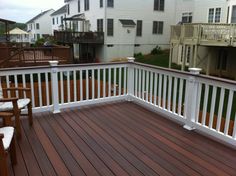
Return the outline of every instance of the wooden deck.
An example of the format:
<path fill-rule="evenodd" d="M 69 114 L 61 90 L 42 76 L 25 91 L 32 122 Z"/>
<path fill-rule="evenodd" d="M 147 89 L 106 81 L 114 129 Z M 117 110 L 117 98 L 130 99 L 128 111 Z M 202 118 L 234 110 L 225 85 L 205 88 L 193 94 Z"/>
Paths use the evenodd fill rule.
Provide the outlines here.
<path fill-rule="evenodd" d="M 86 107 L 79 109 L 68 109 L 59 114 L 54 115 L 49 112 L 34 114 L 34 124 L 33 128 L 29 128 L 27 120 L 22 120 L 23 134 L 22 139 L 18 141 L 17 150 L 18 164 L 12 168 L 12 175 L 21 176 L 25 175 L 38 176 L 43 175 L 47 176 L 52 175 L 75 175 L 80 176 L 87 175 L 91 176 L 96 175 L 106 176 L 115 175 L 122 175 L 120 176 L 132 175 L 136 176 L 143 175 L 159 175 L 164 176 L 175 175 L 179 176 L 190 175 L 205 175 L 210 176 L 217 175 L 221 176 L 228 175 L 236 175 L 236 151 L 222 145 L 196 133 L 187 131 L 180 126 L 172 122 L 133 103 L 127 102 L 120 102 L 118 103 Z"/>

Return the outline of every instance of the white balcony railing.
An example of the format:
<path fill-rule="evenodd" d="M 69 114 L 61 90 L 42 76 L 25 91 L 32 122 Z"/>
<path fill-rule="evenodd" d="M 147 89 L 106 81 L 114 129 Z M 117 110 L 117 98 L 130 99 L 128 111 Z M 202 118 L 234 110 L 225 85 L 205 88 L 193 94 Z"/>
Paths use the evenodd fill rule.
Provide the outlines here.
<path fill-rule="evenodd" d="M 182 124 L 188 129 L 196 129 L 206 134 L 236 147 L 236 122 L 235 118 L 236 104 L 236 82 L 230 81 L 199 75 L 197 70 L 192 70 L 192 73 L 183 72 L 132 62 L 119 63 L 99 64 L 68 65 L 58 66 L 56 62 L 52 62 L 50 67 L 43 67 L 12 69 L 4 69 L 0 71 L 1 83 L 2 87 L 8 87 L 13 86 L 17 87 L 22 86 L 30 87 L 34 112 L 51 110 L 55 113 L 59 113 L 61 109 L 65 108 L 119 100 L 125 100 L 134 101 L 146 107 Z"/>
<path fill-rule="evenodd" d="M 197 44 L 206 45 L 216 45 L 222 46 L 220 45 L 227 46 L 236 46 L 235 44 L 236 38 L 236 32 L 235 34 L 236 25 L 234 24 L 206 24 L 202 23 L 204 24 L 190 24 L 176 25 L 171 27 L 171 41 L 174 42 L 187 42 L 191 41 Z"/>

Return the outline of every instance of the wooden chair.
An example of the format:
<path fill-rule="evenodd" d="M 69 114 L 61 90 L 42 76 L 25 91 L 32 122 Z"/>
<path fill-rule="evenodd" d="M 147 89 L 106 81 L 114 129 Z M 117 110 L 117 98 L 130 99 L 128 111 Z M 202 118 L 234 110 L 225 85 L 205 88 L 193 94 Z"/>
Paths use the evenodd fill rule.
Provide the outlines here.
<path fill-rule="evenodd" d="M 27 88 L 1 88 L 0 86 L 0 112 L 12 112 L 15 117 L 15 123 L 17 135 L 20 139 L 21 135 L 20 115 L 27 115 L 29 120 L 29 125 L 32 126 L 33 124 L 32 109 L 32 105 L 31 100 L 30 93 L 26 93 L 31 91 L 31 89 Z M 15 97 L 15 95 L 16 95 L 15 91 L 17 91 L 19 95 L 24 95 L 24 92 L 29 96 L 26 98 Z M 13 98 L 4 97 L 2 92 L 4 91 L 6 92 L 6 96 L 10 91 L 10 95 L 13 96 L 14 96 Z M 26 106 L 28 109 L 28 113 L 26 114 L 21 114 L 21 110 L 25 108 Z M 2 117 L 4 118 L 3 114 Z M 1 114 L 0 116 L 1 118 Z"/>
<path fill-rule="evenodd" d="M 12 164 L 16 164 L 17 163 L 16 152 L 15 144 L 14 133 L 14 128 L 12 127 L 2 127 L 4 128 L 0 128 L 0 175 L 3 176 L 7 176 L 9 175 L 8 164 L 8 153 L 10 153 L 11 160 Z"/>

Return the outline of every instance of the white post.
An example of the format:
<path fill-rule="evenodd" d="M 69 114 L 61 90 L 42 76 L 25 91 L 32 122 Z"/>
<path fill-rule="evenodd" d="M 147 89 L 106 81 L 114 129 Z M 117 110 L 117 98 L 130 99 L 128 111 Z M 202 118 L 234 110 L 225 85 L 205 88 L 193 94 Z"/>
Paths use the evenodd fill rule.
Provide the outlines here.
<path fill-rule="evenodd" d="M 128 82 L 127 89 L 128 89 L 127 91 L 128 99 L 126 100 L 130 101 L 132 100 L 132 96 L 134 96 L 134 65 L 133 65 L 135 58 L 133 57 L 127 57 L 129 63 L 130 63 L 128 67 Z"/>
<path fill-rule="evenodd" d="M 58 78 L 57 73 L 58 75 L 58 70 L 57 65 L 58 67 L 58 61 L 49 61 L 49 63 L 51 67 L 51 79 L 52 95 L 53 108 L 52 110 L 54 114 L 59 113 L 60 113 L 59 102 L 59 97 L 58 82 Z"/>
<path fill-rule="evenodd" d="M 200 68 L 189 68 L 189 71 L 193 74 L 188 78 L 186 88 L 186 93 L 185 110 L 186 122 L 184 126 L 184 128 L 190 130 L 194 130 L 193 122 L 195 122 L 196 111 L 198 91 L 198 82 L 197 84 L 195 75 L 199 75 L 201 70 Z"/>

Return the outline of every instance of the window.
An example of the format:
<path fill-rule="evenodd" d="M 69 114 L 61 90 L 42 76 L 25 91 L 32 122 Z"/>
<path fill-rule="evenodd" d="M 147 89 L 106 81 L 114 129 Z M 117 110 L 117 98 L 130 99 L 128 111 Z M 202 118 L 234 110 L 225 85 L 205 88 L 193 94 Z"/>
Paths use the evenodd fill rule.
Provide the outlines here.
<path fill-rule="evenodd" d="M 114 7 L 114 0 L 107 0 L 107 7 Z"/>
<path fill-rule="evenodd" d="M 80 12 L 80 0 L 78 0 L 78 12 Z"/>
<path fill-rule="evenodd" d="M 142 36 L 142 20 L 138 20 L 137 22 L 136 35 L 137 36 Z"/>
<path fill-rule="evenodd" d="M 89 0 L 85 0 L 84 3 L 84 9 L 85 11 L 89 10 Z"/>
<path fill-rule="evenodd" d="M 163 32 L 164 22 L 162 21 L 154 21 L 153 24 L 153 34 L 163 34 Z"/>
<path fill-rule="evenodd" d="M 36 23 L 36 29 L 39 29 L 39 23 Z"/>
<path fill-rule="evenodd" d="M 113 36 L 114 34 L 113 21 L 115 20 L 111 19 L 107 19 L 107 36 Z"/>
<path fill-rule="evenodd" d="M 97 19 L 97 32 L 103 32 L 103 19 Z"/>
<path fill-rule="evenodd" d="M 209 10 L 208 19 L 208 23 L 213 23 L 214 19 L 214 8 L 210 8 Z"/>
<path fill-rule="evenodd" d="M 192 23 L 192 13 L 190 12 L 186 12 L 188 13 L 183 13 L 182 16 L 182 23 Z"/>
<path fill-rule="evenodd" d="M 231 23 L 236 23 L 236 6 L 234 6 L 233 5 L 232 10 Z"/>
<path fill-rule="evenodd" d="M 37 39 L 40 39 L 40 34 L 37 34 Z"/>
<path fill-rule="evenodd" d="M 165 1 L 163 0 L 154 0 L 154 10 L 157 11 L 164 11 L 164 9 Z"/>
<path fill-rule="evenodd" d="M 67 6 L 67 14 L 70 15 L 70 7 L 68 3 Z"/>
<path fill-rule="evenodd" d="M 57 25 L 58 23 L 58 16 L 56 19 Z"/>
<path fill-rule="evenodd" d="M 53 17 L 52 20 L 53 26 L 55 23 L 55 19 Z"/>
<path fill-rule="evenodd" d="M 100 0 L 100 7 L 103 7 L 103 0 Z"/>
<path fill-rule="evenodd" d="M 229 15 L 230 7 L 228 5 L 227 12 L 227 18 L 226 23 L 229 23 Z"/>
<path fill-rule="evenodd" d="M 63 16 L 61 16 L 61 24 L 63 24 Z"/>
<path fill-rule="evenodd" d="M 215 23 L 220 23 L 221 13 L 221 8 L 216 8 L 215 13 Z"/>
<path fill-rule="evenodd" d="M 209 9 L 208 18 L 208 23 L 214 23 L 212 22 L 216 23 L 219 23 L 221 18 L 221 8 L 217 8 L 213 9 L 215 8 L 211 8 Z"/>

